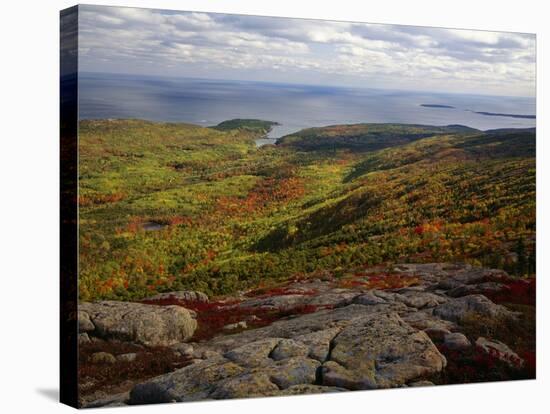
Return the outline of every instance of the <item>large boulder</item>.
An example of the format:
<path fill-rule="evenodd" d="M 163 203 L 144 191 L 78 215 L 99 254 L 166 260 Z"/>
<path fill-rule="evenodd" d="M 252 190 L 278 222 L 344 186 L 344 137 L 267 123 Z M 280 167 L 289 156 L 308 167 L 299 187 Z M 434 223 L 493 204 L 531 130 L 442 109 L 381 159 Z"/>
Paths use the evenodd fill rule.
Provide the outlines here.
<path fill-rule="evenodd" d="M 422 310 L 422 311 L 413 312 L 402 315 L 403 320 L 410 325 L 417 329 L 422 330 L 428 330 L 451 331 L 457 327 L 455 323 L 447 320 L 441 319 L 433 315 L 433 312 L 429 311 Z"/>
<path fill-rule="evenodd" d="M 506 285 L 496 282 L 484 282 L 484 283 L 469 285 L 461 285 L 450 290 L 445 293 L 451 297 L 459 297 L 474 294 L 488 294 L 497 293 L 502 291 L 506 289 Z"/>
<path fill-rule="evenodd" d="M 113 339 L 137 343 L 146 346 L 168 346 L 185 341 L 192 336 L 197 326 L 197 322 L 188 310 L 179 306 L 159 306 L 128 302 L 106 301 L 92 303 L 80 303 L 79 308 L 79 326 L 87 326 L 86 330 L 89 335 L 99 337 L 103 339 Z M 92 325 L 93 329 L 88 326 L 88 322 Z"/>
<path fill-rule="evenodd" d="M 407 324 L 395 313 L 386 314 L 372 314 L 355 320 L 345 328 L 333 341 L 333 347 L 328 361 L 323 364 L 322 373 L 322 384 L 330 386 L 341 387 L 354 390 L 361 389 L 370 389 L 394 387 L 403 385 L 419 377 L 441 371 L 446 365 L 446 360 L 426 334 L 413 328 Z"/>
<path fill-rule="evenodd" d="M 463 286 L 484 284 L 488 281 L 505 281 L 510 279 L 507 273 L 500 270 L 466 266 L 451 272 L 447 272 L 445 276 L 441 277 L 437 285 L 438 288 L 448 291 L 453 290 L 455 295 L 456 293 L 455 289 L 459 291 L 463 289 L 474 291 L 476 290 L 465 288 Z M 487 288 L 491 289 L 490 285 L 486 285 Z"/>
<path fill-rule="evenodd" d="M 516 313 L 510 311 L 503 306 L 494 303 L 486 297 L 479 294 L 469 295 L 454 299 L 436 307 L 433 310 L 433 314 L 443 319 L 454 322 L 461 323 L 472 315 L 496 319 L 503 319 L 516 317 Z"/>

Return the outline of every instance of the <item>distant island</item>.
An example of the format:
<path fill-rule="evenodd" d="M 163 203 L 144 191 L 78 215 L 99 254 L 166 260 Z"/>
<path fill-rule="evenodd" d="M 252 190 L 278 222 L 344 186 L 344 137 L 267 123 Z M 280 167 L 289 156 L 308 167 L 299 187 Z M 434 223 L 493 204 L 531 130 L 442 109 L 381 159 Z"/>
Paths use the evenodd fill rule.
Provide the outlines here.
<path fill-rule="evenodd" d="M 451 109 L 455 109 L 455 107 L 453 106 L 448 105 L 434 104 L 421 104 L 419 105 L 423 107 L 434 108 L 442 108 Z"/>
<path fill-rule="evenodd" d="M 470 111 L 478 114 L 488 116 L 511 117 L 510 118 L 531 119 L 536 119 L 536 115 L 527 115 L 515 114 L 497 113 L 478 111 Z"/>
<path fill-rule="evenodd" d="M 237 130 L 238 129 L 262 134 L 266 134 L 270 131 L 272 127 L 276 125 L 281 125 L 277 122 L 254 119 L 232 119 L 230 120 L 224 121 L 216 125 L 211 127 L 212 128 L 221 131 Z"/>
<path fill-rule="evenodd" d="M 465 110 L 473 113 L 487 116 L 506 117 L 524 119 L 536 119 L 536 115 L 509 114 L 507 113 L 497 113 L 482 111 L 475 111 L 467 109 Z M 420 106 L 430 108 L 456 109 L 454 106 L 438 104 L 420 104 Z"/>

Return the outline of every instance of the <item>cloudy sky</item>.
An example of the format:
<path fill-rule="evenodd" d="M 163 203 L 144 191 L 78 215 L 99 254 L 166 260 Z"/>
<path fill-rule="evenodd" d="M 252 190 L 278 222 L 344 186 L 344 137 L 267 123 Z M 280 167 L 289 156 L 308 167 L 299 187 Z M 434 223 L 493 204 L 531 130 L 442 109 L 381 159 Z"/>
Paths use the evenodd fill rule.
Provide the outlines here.
<path fill-rule="evenodd" d="M 519 96 L 535 96 L 535 36 L 527 34 L 447 29 L 409 26 L 373 24 L 188 12 L 176 12 L 146 9 L 90 6 L 80 6 L 80 71 L 121 73 L 312 84 Z"/>

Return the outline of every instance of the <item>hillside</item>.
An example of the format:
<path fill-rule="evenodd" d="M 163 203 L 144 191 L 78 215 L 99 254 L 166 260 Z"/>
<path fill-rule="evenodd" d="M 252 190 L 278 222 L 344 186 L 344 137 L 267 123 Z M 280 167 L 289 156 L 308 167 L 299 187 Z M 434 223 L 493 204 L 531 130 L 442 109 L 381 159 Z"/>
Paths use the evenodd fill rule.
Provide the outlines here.
<path fill-rule="evenodd" d="M 478 232 L 481 238 L 489 237 L 488 232 L 502 234 L 513 217 L 513 222 L 525 236 L 534 232 L 535 148 L 535 136 L 533 131 L 494 131 L 487 133 L 440 135 L 370 153 L 354 164 L 344 181 L 348 186 L 339 193 L 320 202 L 318 207 L 294 220 L 283 224 L 263 239 L 258 246 L 272 250 L 287 246 L 305 245 L 309 248 L 344 243 L 354 244 L 376 238 L 378 246 L 384 239 L 390 246 L 396 243 L 406 243 L 415 253 L 437 255 L 438 259 L 453 260 L 459 251 L 466 259 L 465 234 Z M 502 268 L 508 252 L 505 247 L 510 241 L 498 238 L 487 240 L 469 252 L 487 264 Z M 498 257 L 488 260 L 491 251 L 504 262 L 498 263 Z M 432 240 L 425 245 L 426 232 Z M 388 258 L 393 259 L 391 251 L 386 251 Z"/>
<path fill-rule="evenodd" d="M 354 125 L 337 125 L 319 128 L 309 128 L 284 137 L 277 144 L 286 146 L 305 151 L 346 149 L 356 151 L 367 152 L 409 143 L 428 137 L 441 135 L 449 133 L 472 133 L 478 130 L 459 125 L 453 125 L 442 127 L 419 125 L 395 124 L 356 124 Z"/>
<path fill-rule="evenodd" d="M 435 127 L 415 125 L 367 124 L 307 129 L 283 138 L 278 145 L 256 149 L 254 139 L 263 136 L 272 123 L 254 122 L 243 128 L 242 119 L 212 129 L 186 124 L 164 124 L 136 120 L 84 121 L 80 123 L 80 295 L 83 300 L 104 299 L 139 299 L 155 293 L 192 288 L 210 294 L 225 294 L 263 284 L 275 283 L 298 275 L 328 273 L 339 277 L 364 266 L 400 262 L 460 261 L 503 269 L 517 276 L 534 273 L 535 223 L 535 130 L 480 131 L 462 126 Z"/>

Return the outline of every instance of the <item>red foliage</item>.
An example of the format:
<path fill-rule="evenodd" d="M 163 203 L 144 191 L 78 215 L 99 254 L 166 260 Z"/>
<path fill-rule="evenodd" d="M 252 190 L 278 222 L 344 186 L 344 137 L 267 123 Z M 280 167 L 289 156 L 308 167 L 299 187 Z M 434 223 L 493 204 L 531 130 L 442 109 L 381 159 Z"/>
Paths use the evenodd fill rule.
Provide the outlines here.
<path fill-rule="evenodd" d="M 534 378 L 536 374 L 536 352 L 534 351 L 524 351 L 519 353 L 519 355 L 524 361 L 525 369 L 529 372 L 531 377 Z"/>
<path fill-rule="evenodd" d="M 275 310 L 271 308 L 253 307 L 238 307 L 239 301 L 215 301 L 205 302 L 180 300 L 173 296 L 156 300 L 144 300 L 142 303 L 164 306 L 175 305 L 184 307 L 197 312 L 197 316 L 198 328 L 191 340 L 198 341 L 207 340 L 224 331 L 223 330 L 224 326 L 246 320 L 248 328 L 256 328 L 268 325 L 282 318 L 293 315 L 298 315 L 312 313 L 322 309 L 327 309 L 331 307 L 327 305 L 299 305 L 289 309 L 279 310 Z M 237 332 L 237 330 L 232 330 L 231 333 Z"/>
<path fill-rule="evenodd" d="M 271 178 L 266 178 L 257 183 L 251 191 L 247 194 L 246 198 L 241 198 L 233 196 L 225 196 L 218 198 L 216 212 L 222 215 L 245 215 L 271 206 L 275 203 L 285 202 L 302 196 L 304 192 L 303 184 L 301 179 L 296 177 L 291 177 L 279 179 Z"/>
<path fill-rule="evenodd" d="M 92 394 L 97 391 L 116 393 L 128 390 L 135 383 L 180 368 L 189 364 L 189 359 L 178 355 L 163 347 L 144 348 L 138 345 L 123 342 L 98 340 L 90 343 L 78 345 L 78 378 L 79 392 L 81 396 Z M 89 359 L 94 352 L 106 352 L 116 355 L 128 353 L 137 353 L 137 358 L 132 361 L 117 361 L 113 364 L 92 363 Z"/>
<path fill-rule="evenodd" d="M 172 216 L 167 219 L 167 224 L 172 225 L 180 225 L 184 224 L 189 226 L 193 225 L 193 219 L 189 217 L 183 216 Z"/>
<path fill-rule="evenodd" d="M 498 351 L 494 350 L 488 353 L 482 350 L 478 347 L 473 347 L 467 350 L 461 351 L 452 350 L 441 344 L 438 344 L 438 348 L 441 353 L 445 355 L 448 363 L 446 368 L 440 373 L 431 378 L 434 382 L 444 384 L 469 383 L 474 382 L 497 381 L 534 378 L 534 360 L 532 357 L 524 358 L 525 362 L 523 366 L 520 366 L 519 360 L 513 360 L 507 361 Z"/>
<path fill-rule="evenodd" d="M 115 202 L 120 201 L 126 198 L 126 194 L 121 192 L 106 194 L 95 194 L 87 196 L 79 195 L 78 198 L 78 203 L 80 207 L 85 207 L 93 205 L 97 205 Z"/>
<path fill-rule="evenodd" d="M 497 292 L 487 292 L 486 296 L 496 303 L 510 303 L 536 306 L 536 278 L 531 279 L 521 279 L 508 281 L 505 285 L 505 288 Z"/>
<path fill-rule="evenodd" d="M 141 218 L 137 217 L 132 217 L 128 222 L 126 229 L 126 231 L 132 233 L 136 233 L 141 229 L 143 221 Z"/>
<path fill-rule="evenodd" d="M 225 307 L 240 303 L 241 302 L 237 300 L 229 301 L 211 301 L 207 302 L 199 301 L 188 301 L 180 299 L 175 296 L 170 295 L 159 299 L 142 300 L 141 303 L 148 304 L 163 306 L 168 306 L 172 305 L 181 306 L 192 310 L 197 312 L 208 311 L 222 307 Z"/>
<path fill-rule="evenodd" d="M 284 295 L 295 295 L 312 296 L 318 293 L 318 291 L 313 289 L 304 290 L 300 289 L 296 289 L 291 287 L 280 286 L 277 287 L 266 289 L 261 288 L 253 290 L 247 293 L 247 297 L 268 297 Z"/>
<path fill-rule="evenodd" d="M 504 361 L 509 363 L 513 366 L 517 368 L 521 367 L 522 363 L 521 359 L 518 357 L 500 352 L 497 348 L 488 347 L 488 352 L 486 352 L 481 349 L 476 354 L 476 358 L 480 363 L 480 364 L 485 362 L 485 360 L 489 361 L 492 365 L 497 360 Z"/>
<path fill-rule="evenodd" d="M 307 304 L 305 305 L 300 305 L 291 309 L 289 312 L 289 315 L 300 315 L 312 313 L 316 312 L 323 309 L 331 309 L 334 307 L 331 305 L 313 305 Z"/>

